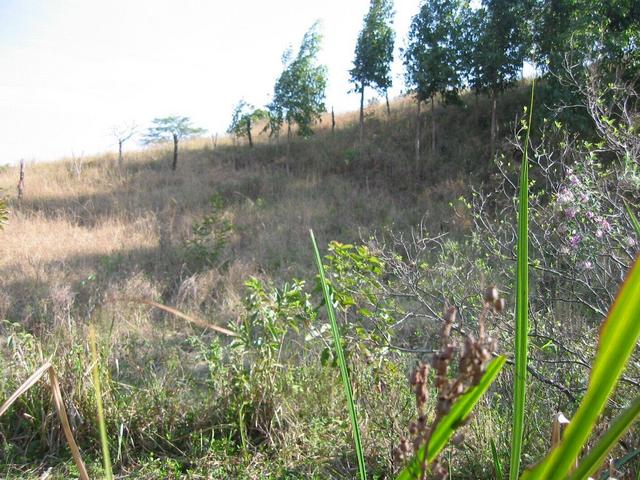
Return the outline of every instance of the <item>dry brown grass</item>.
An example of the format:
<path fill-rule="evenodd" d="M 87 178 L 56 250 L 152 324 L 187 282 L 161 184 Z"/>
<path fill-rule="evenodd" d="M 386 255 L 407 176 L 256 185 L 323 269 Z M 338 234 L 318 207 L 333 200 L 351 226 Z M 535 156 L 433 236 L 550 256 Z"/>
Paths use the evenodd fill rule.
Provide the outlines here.
<path fill-rule="evenodd" d="M 73 309 L 90 301 L 99 306 L 116 289 L 131 290 L 126 281 L 141 275 L 154 287 L 156 298 L 205 315 L 215 314 L 230 320 L 243 290 L 242 282 L 250 275 L 265 275 L 281 279 L 306 276 L 311 270 L 307 231 L 313 226 L 321 243 L 331 240 L 352 241 L 381 226 L 392 225 L 398 230 L 418 223 L 425 212 L 431 222 L 444 228 L 468 226 L 468 219 L 452 217 L 448 205 L 470 186 L 466 170 L 477 167 L 483 146 L 484 98 L 478 106 L 471 97 L 463 107 L 437 107 L 440 136 L 438 152 L 425 151 L 422 173 L 415 174 L 413 158 L 414 101 L 407 97 L 393 100 L 390 118 L 383 102 L 366 108 L 366 145 L 360 146 L 357 139 L 358 111 L 336 115 L 337 129 L 332 136 L 330 114 L 325 114 L 312 140 L 295 139 L 291 149 L 291 176 L 284 172 L 285 141 L 255 132 L 256 148 L 250 149 L 223 135 L 214 150 L 211 136 L 182 142 L 177 173 L 170 170 L 170 145 L 125 152 L 125 169 L 119 170 L 115 153 L 92 157 L 63 159 L 57 162 L 26 165 L 25 196 L 19 205 L 16 198 L 18 166 L 0 170 L 0 188 L 10 196 L 10 222 L 0 234 L 0 290 L 0 313 L 16 321 L 48 318 L 52 311 L 58 317 L 79 317 Z M 217 191 L 225 203 L 223 216 L 235 226 L 219 268 L 204 273 L 187 269 L 180 249 L 191 236 L 191 227 L 207 213 L 209 197 Z M 463 142 L 456 135 L 466 135 Z"/>
<path fill-rule="evenodd" d="M 142 274 L 154 285 L 158 295 L 155 299 L 181 303 L 182 307 L 207 313 L 215 311 L 228 320 L 242 295 L 242 283 L 251 275 L 264 275 L 285 278 L 304 275 L 311 266 L 307 242 L 307 230 L 313 226 L 323 240 L 338 238 L 354 241 L 367 226 L 406 221 L 403 200 L 386 191 L 363 185 L 360 178 L 308 173 L 290 176 L 277 164 L 256 160 L 248 149 L 224 149 L 228 139 L 219 139 L 217 150 L 213 151 L 210 139 L 198 139 L 183 144 L 177 173 L 169 170 L 169 150 L 162 148 L 130 153 L 126 158 L 124 172 L 117 169 L 115 156 L 111 154 L 83 159 L 79 170 L 75 168 L 73 160 L 27 165 L 25 195 L 20 205 L 14 197 L 18 167 L 7 168 L 0 173 L 0 188 L 9 193 L 11 212 L 9 224 L 0 234 L 3 254 L 0 258 L 0 286 L 5 293 L 1 306 L 4 314 L 13 320 L 30 321 L 44 318 L 54 310 L 67 317 L 74 303 L 87 302 L 87 285 L 96 284 L 89 299 L 98 306 L 117 289 L 128 295 L 135 295 L 126 279 Z M 205 274 L 187 271 L 179 252 L 191 233 L 191 226 L 206 213 L 208 199 L 215 192 L 221 193 L 225 203 L 224 216 L 234 224 L 234 231 L 226 250 L 224 271 L 215 269 Z M 236 170 L 228 155 L 241 155 L 250 166 Z"/>

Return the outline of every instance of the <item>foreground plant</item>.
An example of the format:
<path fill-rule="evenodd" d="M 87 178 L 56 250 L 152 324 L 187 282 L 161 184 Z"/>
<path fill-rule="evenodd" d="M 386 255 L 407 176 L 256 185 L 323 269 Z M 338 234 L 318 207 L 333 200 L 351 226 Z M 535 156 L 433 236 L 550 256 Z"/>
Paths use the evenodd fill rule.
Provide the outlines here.
<path fill-rule="evenodd" d="M 315 260 L 318 271 L 323 294 L 328 316 L 330 320 L 334 343 L 334 348 L 340 369 L 348 404 L 353 433 L 355 447 L 358 463 L 360 480 L 366 480 L 366 470 L 360 432 L 357 417 L 357 413 L 353 397 L 351 382 L 350 382 L 348 369 L 342 347 L 342 342 L 333 305 L 333 297 L 326 279 L 322 262 L 313 231 L 309 231 L 313 247 Z"/>
<path fill-rule="evenodd" d="M 418 420 L 410 423 L 409 430 L 412 440 L 402 438 L 395 452 L 397 459 L 404 460 L 416 452 L 409 465 L 397 479 L 425 479 L 430 474 L 433 478 L 444 479 L 448 474 L 448 469 L 440 460 L 438 455 L 459 427 L 467 422 L 472 408 L 496 377 L 505 362 L 504 357 L 498 357 L 487 365 L 496 347 L 496 341 L 486 333 L 485 320 L 488 314 L 501 312 L 505 305 L 504 299 L 500 298 L 495 287 L 490 287 L 485 294 L 484 305 L 478 321 L 479 329 L 477 338 L 468 333 L 463 345 L 457 345 L 450 335 L 456 319 L 456 308 L 452 307 L 445 314 L 442 329 L 440 350 L 433 355 L 432 362 L 435 378 L 434 384 L 437 392 L 434 418 L 429 427 L 426 407 L 429 396 L 429 364 L 421 362 L 412 373 L 410 381 L 416 396 Z M 459 353 L 457 375 L 451 379 L 452 362 Z M 454 442 L 459 443 L 462 439 L 462 433 L 458 432 L 454 438 Z"/>
<path fill-rule="evenodd" d="M 523 474 L 522 479 L 530 480 L 539 479 L 549 480 L 567 478 L 583 479 L 594 473 L 604 461 L 608 453 L 615 445 L 618 439 L 629 429 L 640 413 L 640 397 L 636 398 L 612 423 L 609 429 L 579 463 L 576 469 L 572 471 L 576 461 L 596 427 L 596 423 L 613 393 L 615 387 L 640 337 L 640 258 L 637 258 L 600 329 L 598 350 L 591 371 L 589 385 L 580 406 L 566 430 L 561 442 L 536 466 Z"/>
<path fill-rule="evenodd" d="M 63 431 L 81 480 L 89 480 L 88 474 L 77 444 L 74 438 L 65 408 L 61 388 L 53 366 L 48 360 L 26 380 L 21 385 L 0 407 L 0 417 L 9 410 L 13 403 L 41 379 L 44 375 L 48 373 L 49 380 L 52 397 L 60 422 Z"/>

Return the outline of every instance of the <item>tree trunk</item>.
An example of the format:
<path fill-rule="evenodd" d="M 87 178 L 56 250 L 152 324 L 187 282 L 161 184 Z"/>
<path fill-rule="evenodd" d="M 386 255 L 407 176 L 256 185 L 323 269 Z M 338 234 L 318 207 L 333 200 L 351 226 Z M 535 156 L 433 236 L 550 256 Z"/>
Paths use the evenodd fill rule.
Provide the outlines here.
<path fill-rule="evenodd" d="M 495 154 L 496 149 L 497 127 L 497 121 L 496 117 L 497 113 L 497 92 L 495 88 L 491 90 L 491 120 L 490 143 L 490 157 L 492 161 Z"/>
<path fill-rule="evenodd" d="M 174 147 L 173 156 L 172 170 L 175 171 L 177 167 L 178 155 L 178 139 L 179 141 L 177 134 L 174 133 L 173 136 Z"/>
<path fill-rule="evenodd" d="M 332 134 L 335 134 L 335 130 L 336 124 L 334 110 L 333 105 L 332 108 L 331 114 L 332 122 Z"/>
<path fill-rule="evenodd" d="M 422 100 L 418 99 L 417 104 L 416 126 L 415 145 L 415 163 L 416 173 L 419 173 L 420 169 L 420 134 L 421 112 L 421 101 Z"/>
<path fill-rule="evenodd" d="M 385 96 L 387 112 L 388 117 L 392 116 L 391 115 L 389 100 L 388 96 L 388 92 L 389 91 L 385 90 Z"/>
<path fill-rule="evenodd" d="M 432 140 L 431 148 L 432 152 L 432 156 L 435 155 L 436 145 L 436 131 L 435 108 L 435 103 L 434 99 L 435 95 L 431 95 L 431 106 Z"/>
<path fill-rule="evenodd" d="M 364 89 L 365 91 L 364 85 L 361 85 L 360 94 L 361 92 L 360 105 L 360 112 L 359 121 L 360 133 L 360 142 L 361 146 L 362 146 L 364 138 Z"/>
<path fill-rule="evenodd" d="M 118 165 L 121 169 L 123 166 L 123 140 L 121 139 L 118 140 L 119 148 Z"/>
<path fill-rule="evenodd" d="M 253 148 L 253 145 L 251 131 L 252 126 L 251 123 L 251 118 L 249 117 L 247 117 L 247 134 L 250 147 L 251 148 Z"/>
<path fill-rule="evenodd" d="M 20 204 L 24 193 L 24 188 L 25 184 L 24 180 L 25 176 L 24 167 L 24 161 L 22 158 L 20 161 L 20 165 L 19 182 L 17 186 L 18 194 L 18 201 Z"/>
<path fill-rule="evenodd" d="M 291 135 L 291 123 L 289 119 L 287 122 L 287 148 L 286 153 L 285 168 L 288 176 L 290 173 L 290 157 Z"/>

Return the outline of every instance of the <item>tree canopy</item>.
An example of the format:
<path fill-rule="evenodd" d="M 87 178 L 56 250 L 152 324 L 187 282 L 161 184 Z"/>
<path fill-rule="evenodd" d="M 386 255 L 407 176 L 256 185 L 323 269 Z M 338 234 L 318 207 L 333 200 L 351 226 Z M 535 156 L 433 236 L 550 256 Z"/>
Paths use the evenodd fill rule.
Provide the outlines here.
<path fill-rule="evenodd" d="M 457 98 L 459 90 L 462 86 L 463 54 L 463 25 L 466 3 L 460 0 L 427 0 L 422 5 L 419 12 L 414 17 L 411 23 L 408 38 L 408 46 L 404 52 L 405 78 L 406 84 L 414 93 L 418 101 L 424 101 L 431 98 L 439 92 L 445 99 L 452 100 Z"/>
<path fill-rule="evenodd" d="M 270 117 L 270 125 L 273 132 L 277 133 L 285 121 L 290 127 L 294 122 L 298 127 L 298 135 L 306 137 L 313 134 L 312 126 L 326 110 L 324 102 L 327 77 L 327 71 L 326 67 L 317 63 L 317 55 L 320 49 L 321 37 L 319 30 L 319 23 L 317 22 L 305 33 L 296 57 L 292 58 L 291 50 L 286 51 L 283 57 L 284 70 L 276 82 L 272 101 L 268 106 Z"/>
<path fill-rule="evenodd" d="M 350 71 L 350 80 L 359 91 L 365 87 L 372 87 L 385 94 L 392 84 L 391 67 L 395 38 L 395 32 L 392 26 L 394 14 L 392 0 L 371 0 L 369 10 L 364 19 L 363 26 L 358 37 L 355 50 L 354 66 Z"/>
<path fill-rule="evenodd" d="M 144 144 L 148 144 L 159 143 L 173 139 L 181 139 L 205 133 L 206 130 L 198 127 L 194 127 L 190 118 L 185 116 L 166 116 L 168 117 L 155 118 L 145 134 L 142 140 Z"/>
<path fill-rule="evenodd" d="M 240 100 L 234 109 L 231 123 L 226 132 L 233 135 L 238 138 L 247 137 L 251 147 L 253 146 L 252 133 L 253 124 L 257 121 L 267 118 L 269 113 L 262 109 L 257 109 L 252 105 L 248 103 L 244 100 Z"/>
<path fill-rule="evenodd" d="M 152 125 L 148 129 L 142 140 L 144 144 L 161 143 L 172 139 L 174 146 L 172 169 L 175 170 L 177 166 L 178 152 L 178 144 L 181 139 L 205 133 L 206 130 L 198 127 L 194 127 L 190 118 L 185 116 L 168 116 L 166 117 L 156 118 L 152 121 Z"/>

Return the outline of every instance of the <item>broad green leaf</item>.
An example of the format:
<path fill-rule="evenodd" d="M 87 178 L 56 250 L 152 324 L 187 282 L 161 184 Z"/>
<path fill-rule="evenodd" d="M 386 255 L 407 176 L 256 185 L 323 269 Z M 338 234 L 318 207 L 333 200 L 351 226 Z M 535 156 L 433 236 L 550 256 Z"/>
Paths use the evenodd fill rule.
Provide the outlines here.
<path fill-rule="evenodd" d="M 601 326 L 598 348 L 591 372 L 589 384 L 582 402 L 558 446 L 550 452 L 542 462 L 523 474 L 522 479 L 527 480 L 541 479 L 550 480 L 565 478 L 586 443 L 634 348 L 640 335 L 640 258 L 637 258 L 609 311 L 607 318 Z"/>
<path fill-rule="evenodd" d="M 423 464 L 426 456 L 428 464 L 432 462 L 446 445 L 456 429 L 460 427 L 471 412 L 475 405 L 494 381 L 504 364 L 506 359 L 499 355 L 488 366 L 478 385 L 471 388 L 453 404 L 448 414 L 442 418 L 432 436 L 428 446 L 424 445 L 419 449 L 409 463 L 398 476 L 396 480 L 412 480 L 421 478 Z"/>
<path fill-rule="evenodd" d="M 353 398 L 352 389 L 342 345 L 341 337 L 339 330 L 328 284 L 325 276 L 324 269 L 315 238 L 312 230 L 310 230 L 310 234 L 314 252 L 315 260 L 318 271 L 328 316 L 330 320 L 333 336 L 335 350 L 348 403 L 348 406 L 352 427 L 360 478 L 362 480 L 366 480 L 366 470 L 359 426 L 357 419 L 357 414 Z"/>
<path fill-rule="evenodd" d="M 521 169 L 519 199 L 518 229 L 515 320 L 516 325 L 515 350 L 514 399 L 512 437 L 509 477 L 512 480 L 517 480 L 519 474 L 524 426 L 527 368 L 528 358 L 528 333 L 529 329 L 528 312 L 528 239 L 528 217 L 529 183 L 528 171 L 529 167 L 528 150 L 532 119 L 534 101 L 535 79 L 532 84 L 528 122 L 525 141 L 524 152 Z"/>
<path fill-rule="evenodd" d="M 634 402 L 621 413 L 616 418 L 608 430 L 600 439 L 595 446 L 580 463 L 577 469 L 570 475 L 569 480 L 577 480 L 584 479 L 593 474 L 602 465 L 606 458 L 608 453 L 615 445 L 620 437 L 629 429 L 640 413 L 640 396 Z"/>

